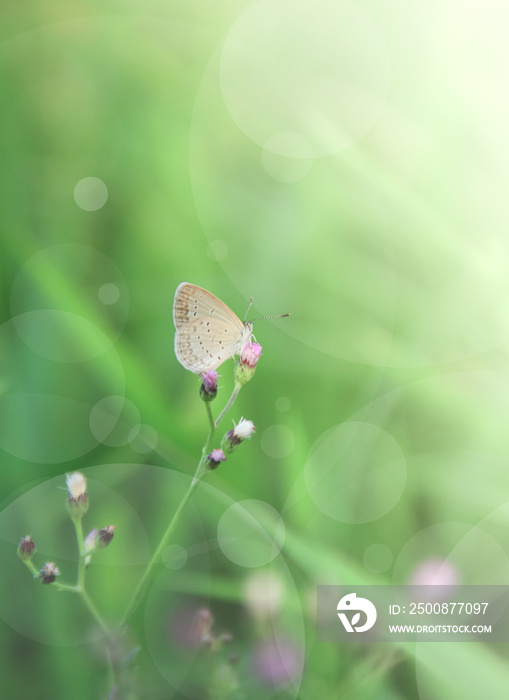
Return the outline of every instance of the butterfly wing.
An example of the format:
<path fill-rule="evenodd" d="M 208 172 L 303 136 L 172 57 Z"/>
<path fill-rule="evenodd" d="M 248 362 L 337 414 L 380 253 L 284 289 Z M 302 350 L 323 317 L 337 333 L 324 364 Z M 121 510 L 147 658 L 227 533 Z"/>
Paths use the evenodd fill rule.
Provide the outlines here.
<path fill-rule="evenodd" d="M 175 353 L 179 362 L 188 370 L 197 373 L 218 368 L 225 360 L 239 353 L 242 347 L 250 338 L 252 325 L 242 323 L 226 304 L 206 290 L 183 281 L 176 290 L 173 309 L 173 316 L 176 329 L 175 342 Z"/>
<path fill-rule="evenodd" d="M 178 331 L 194 319 L 214 317 L 222 319 L 231 324 L 239 328 L 239 334 L 244 326 L 244 325 L 232 310 L 223 302 L 205 289 L 183 281 L 177 288 L 175 293 L 173 309 L 173 318 L 175 327 Z"/>
<path fill-rule="evenodd" d="M 223 362 L 239 352 L 241 344 L 237 327 L 228 326 L 223 322 L 213 319 L 206 320 L 201 318 L 187 324 L 175 333 L 175 351 L 178 361 L 187 369 L 196 373 L 200 373 L 209 370 L 217 369 Z"/>

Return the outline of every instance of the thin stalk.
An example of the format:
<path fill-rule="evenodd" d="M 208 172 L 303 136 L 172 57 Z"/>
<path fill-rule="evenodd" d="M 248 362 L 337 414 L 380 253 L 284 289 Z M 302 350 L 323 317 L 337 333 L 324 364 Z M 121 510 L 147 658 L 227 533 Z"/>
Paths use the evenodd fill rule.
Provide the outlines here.
<path fill-rule="evenodd" d="M 123 627 L 139 603 L 142 597 L 149 579 L 153 571 L 179 522 L 182 512 L 203 478 L 206 472 L 206 465 L 207 457 L 211 450 L 216 429 L 221 421 L 222 417 L 231 406 L 239 393 L 240 385 L 236 385 L 232 394 L 225 407 L 216 421 L 214 421 L 211 410 L 210 402 L 205 402 L 209 424 L 209 432 L 204 446 L 202 450 L 202 454 L 192 481 L 167 528 L 142 576 L 136 589 L 121 620 L 119 627 Z"/>
<path fill-rule="evenodd" d="M 199 483 L 205 474 L 205 467 L 207 455 L 210 453 L 216 428 L 212 414 L 211 408 L 209 402 L 205 402 L 205 405 L 209 422 L 209 432 L 204 446 L 202 450 L 202 456 L 199 463 L 192 481 L 192 485 Z"/>
<path fill-rule="evenodd" d="M 105 637 L 111 637 L 111 631 L 107 627 L 101 616 L 95 607 L 90 598 L 85 590 L 80 590 L 79 593 L 82 600 L 99 627 L 100 627 Z"/>
<path fill-rule="evenodd" d="M 113 684 L 117 687 L 119 700 L 124 698 L 123 691 L 124 693 L 123 680 L 118 658 L 114 648 L 114 642 L 112 638 L 112 633 L 108 628 L 84 588 L 79 591 L 81 599 L 91 615 L 101 630 L 104 636 L 104 643 L 107 651 L 110 670 Z"/>
<path fill-rule="evenodd" d="M 78 567 L 77 587 L 84 592 L 85 590 L 85 578 L 86 560 L 84 548 L 84 541 L 82 523 L 81 518 L 73 518 L 73 523 L 75 528 L 79 554 Z"/>
<path fill-rule="evenodd" d="M 31 560 L 23 560 L 23 562 L 31 572 L 34 578 L 38 578 L 40 573 L 36 568 Z"/>
<path fill-rule="evenodd" d="M 237 397 L 240 391 L 242 385 L 235 383 L 235 385 L 232 394 L 229 399 L 227 403 L 223 409 L 221 413 L 216 420 L 214 425 L 215 429 L 217 429 L 228 410 L 230 409 Z"/>
<path fill-rule="evenodd" d="M 82 521 L 81 517 L 77 518 L 72 518 L 75 529 L 79 555 L 78 566 L 77 583 L 73 590 L 78 593 L 93 619 L 101 630 L 104 636 L 104 641 L 107 653 L 112 681 L 116 686 L 119 693 L 119 699 L 123 697 L 122 682 L 117 656 L 113 647 L 112 633 L 108 628 L 89 596 L 85 587 L 86 555 L 84 541 Z M 59 584 L 60 590 L 70 590 L 71 587 L 64 588 L 65 584 Z"/>
<path fill-rule="evenodd" d="M 61 591 L 65 591 L 75 593 L 79 593 L 80 589 L 76 586 L 60 583 L 57 581 L 55 581 L 50 585 L 54 588 Z M 40 572 L 34 565 L 32 561 L 23 561 L 32 574 L 34 579 L 39 579 Z"/>
<path fill-rule="evenodd" d="M 181 502 L 176 511 L 153 556 L 144 572 L 142 577 L 121 621 L 119 627 L 123 627 L 142 598 L 146 585 L 154 568 L 168 543 L 179 521 L 181 514 L 200 482 L 200 478 L 196 478 L 202 465 L 203 457 L 198 466 L 196 474 Z"/>
<path fill-rule="evenodd" d="M 74 586 L 66 584 L 60 583 L 57 580 L 50 585 L 54 588 L 60 591 L 65 591 L 75 593 L 79 593 L 82 591 L 81 590 L 78 586 Z"/>

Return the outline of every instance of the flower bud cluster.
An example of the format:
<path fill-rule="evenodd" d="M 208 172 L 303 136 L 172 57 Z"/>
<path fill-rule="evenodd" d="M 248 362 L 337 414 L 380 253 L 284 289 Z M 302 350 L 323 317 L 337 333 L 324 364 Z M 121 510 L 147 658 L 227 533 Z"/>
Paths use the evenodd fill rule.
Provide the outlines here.
<path fill-rule="evenodd" d="M 252 421 L 241 418 L 236 426 L 234 422 L 234 428 L 227 432 L 223 437 L 221 443 L 221 447 L 213 450 L 207 455 L 207 469 L 212 470 L 217 468 L 221 461 L 225 461 L 228 455 L 233 453 L 244 440 L 250 438 L 255 431 L 255 427 Z"/>
<path fill-rule="evenodd" d="M 81 519 L 88 510 L 89 506 L 86 488 L 86 479 L 81 473 L 76 472 L 66 475 L 66 481 L 68 493 L 67 506 L 71 518 L 75 523 L 76 531 L 81 533 Z M 31 561 L 35 550 L 35 544 L 29 535 L 20 541 L 17 552 L 19 557 L 31 571 L 36 578 L 46 585 L 53 583 L 60 574 L 60 570 L 54 562 L 46 562 L 39 572 Z M 85 557 L 85 565 L 89 563 L 93 552 L 98 549 L 107 547 L 113 539 L 116 526 L 108 525 L 99 530 L 93 529 L 84 540 L 81 555 Z M 80 542 L 82 535 L 78 535 L 78 542 Z"/>

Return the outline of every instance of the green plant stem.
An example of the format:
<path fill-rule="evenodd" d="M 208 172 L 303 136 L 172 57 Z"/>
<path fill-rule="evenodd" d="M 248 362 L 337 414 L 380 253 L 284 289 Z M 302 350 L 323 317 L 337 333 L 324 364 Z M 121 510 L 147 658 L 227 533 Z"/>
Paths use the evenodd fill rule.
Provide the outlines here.
<path fill-rule="evenodd" d="M 111 631 L 108 629 L 101 616 L 98 612 L 87 593 L 85 590 L 80 590 L 79 594 L 83 602 L 87 608 L 97 624 L 100 628 L 106 638 L 111 637 Z"/>
<path fill-rule="evenodd" d="M 77 586 L 73 586 L 68 584 L 58 583 L 60 582 L 56 581 L 51 584 L 50 585 L 54 588 L 60 591 L 65 591 L 75 593 L 80 593 L 81 591 Z"/>
<path fill-rule="evenodd" d="M 205 405 L 209 422 L 209 432 L 204 446 L 202 450 L 202 456 L 199 463 L 192 482 L 191 487 L 195 484 L 199 483 L 205 474 L 207 455 L 210 453 L 216 428 L 212 414 L 210 403 L 206 401 Z"/>
<path fill-rule="evenodd" d="M 119 662 L 118 655 L 115 650 L 114 640 L 111 632 L 106 625 L 84 588 L 79 591 L 80 597 L 103 634 L 103 638 L 108 656 L 109 665 L 113 683 L 117 687 L 117 691 L 119 700 L 124 699 L 124 691 L 122 674 Z"/>
<path fill-rule="evenodd" d="M 85 578 L 86 560 L 84 548 L 84 542 L 82 522 L 81 518 L 73 518 L 73 523 L 75 528 L 79 554 L 78 567 L 77 588 L 84 592 L 85 592 Z"/>
<path fill-rule="evenodd" d="M 152 558 L 146 568 L 135 592 L 125 612 L 120 624 L 120 628 L 125 624 L 140 601 L 142 597 L 147 583 L 154 567 L 157 563 L 179 521 L 182 512 L 185 506 L 198 486 L 201 479 L 196 477 L 201 468 L 203 457 L 197 468 L 196 475 L 184 496 L 166 530 Z"/>
<path fill-rule="evenodd" d="M 62 583 L 55 581 L 49 585 L 56 590 L 79 594 L 80 597 L 98 626 L 101 630 L 104 636 L 104 640 L 108 655 L 110 670 L 114 684 L 121 689 L 121 675 L 113 648 L 111 634 L 99 613 L 92 602 L 85 589 L 84 572 L 85 553 L 83 547 L 83 541 L 81 521 L 74 520 L 78 542 L 78 547 L 80 551 L 78 581 L 77 585 L 71 585 Z M 36 568 L 32 561 L 28 560 L 23 562 L 31 572 L 34 578 L 38 579 L 40 573 Z"/>
<path fill-rule="evenodd" d="M 214 425 L 215 429 L 217 429 L 224 417 L 227 412 L 231 407 L 235 401 L 240 391 L 242 385 L 237 383 L 236 382 L 232 394 L 227 403 L 220 414 L 216 420 Z"/>
<path fill-rule="evenodd" d="M 78 593 L 81 599 L 103 634 L 104 642 L 108 656 L 110 671 L 112 677 L 112 681 L 116 686 L 118 690 L 118 697 L 123 698 L 122 678 L 111 632 L 108 628 L 89 596 L 86 590 L 85 583 L 86 561 L 87 553 L 85 550 L 82 521 L 81 517 L 77 518 L 72 518 L 75 529 L 79 555 L 78 566 L 77 584 L 74 588 L 70 587 L 65 587 L 65 584 L 59 584 L 60 590 L 73 590 Z"/>
<path fill-rule="evenodd" d="M 78 587 L 66 584 L 60 583 L 57 581 L 55 581 L 50 585 L 54 588 L 58 590 L 71 592 L 76 593 L 80 592 Z M 34 579 L 39 579 L 40 575 L 40 571 L 35 567 L 32 561 L 22 561 L 32 574 Z"/>
<path fill-rule="evenodd" d="M 207 457 L 211 450 L 215 432 L 227 409 L 231 407 L 239 392 L 240 386 L 236 385 L 230 398 L 218 419 L 214 421 L 210 405 L 210 402 L 205 402 L 209 424 L 209 432 L 194 476 L 188 489 L 184 495 L 158 546 L 145 570 L 122 618 L 119 627 L 123 627 L 139 603 L 143 595 L 146 586 L 154 568 L 158 562 L 174 531 L 180 519 L 182 512 L 206 473 Z"/>
<path fill-rule="evenodd" d="M 25 565 L 31 572 L 34 578 L 38 578 L 40 573 L 36 568 L 31 560 L 22 560 Z"/>

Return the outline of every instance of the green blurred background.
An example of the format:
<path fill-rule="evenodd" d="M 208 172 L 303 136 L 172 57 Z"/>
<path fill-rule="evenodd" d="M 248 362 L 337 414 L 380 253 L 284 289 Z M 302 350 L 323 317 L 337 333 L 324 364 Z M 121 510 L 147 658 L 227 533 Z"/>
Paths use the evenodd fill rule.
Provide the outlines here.
<path fill-rule="evenodd" d="M 507 8 L 501 2 L 376 2 L 262 0 L 209 3 L 204 0 L 57 3 L 29 0 L 2 4 L 0 29 L 2 200 L 0 379 L 1 510 L 0 515 L 2 696 L 8 698 L 106 698 L 107 676 L 101 639 L 78 599 L 36 584 L 16 557 L 18 538 L 30 533 L 37 544 L 36 562 L 55 561 L 67 582 L 75 577 L 76 546 L 65 508 L 65 473 L 80 469 L 87 477 L 91 507 L 84 528 L 115 524 L 114 544 L 96 556 L 88 576 L 91 596 L 108 621 L 117 621 L 194 471 L 207 430 L 206 414 L 198 398 L 199 381 L 174 359 L 171 310 L 174 290 L 183 279 L 208 288 L 242 317 L 253 295 L 252 317 L 291 312 L 291 318 L 255 323 L 255 333 L 264 350 L 258 369 L 223 424 L 246 416 L 257 425 L 256 435 L 207 478 L 191 502 L 128 632 L 137 656 L 135 698 L 324 698 L 387 699 L 506 698 L 509 685 L 507 646 L 500 644 L 335 645 L 316 642 L 316 584 L 422 583 L 509 584 L 508 359 L 507 126 L 509 122 Z M 197 609 L 213 614 L 213 634 L 233 633 L 232 645 L 217 652 L 197 651 L 192 633 Z M 233 387 L 232 361 L 223 365 L 216 416 Z"/>

